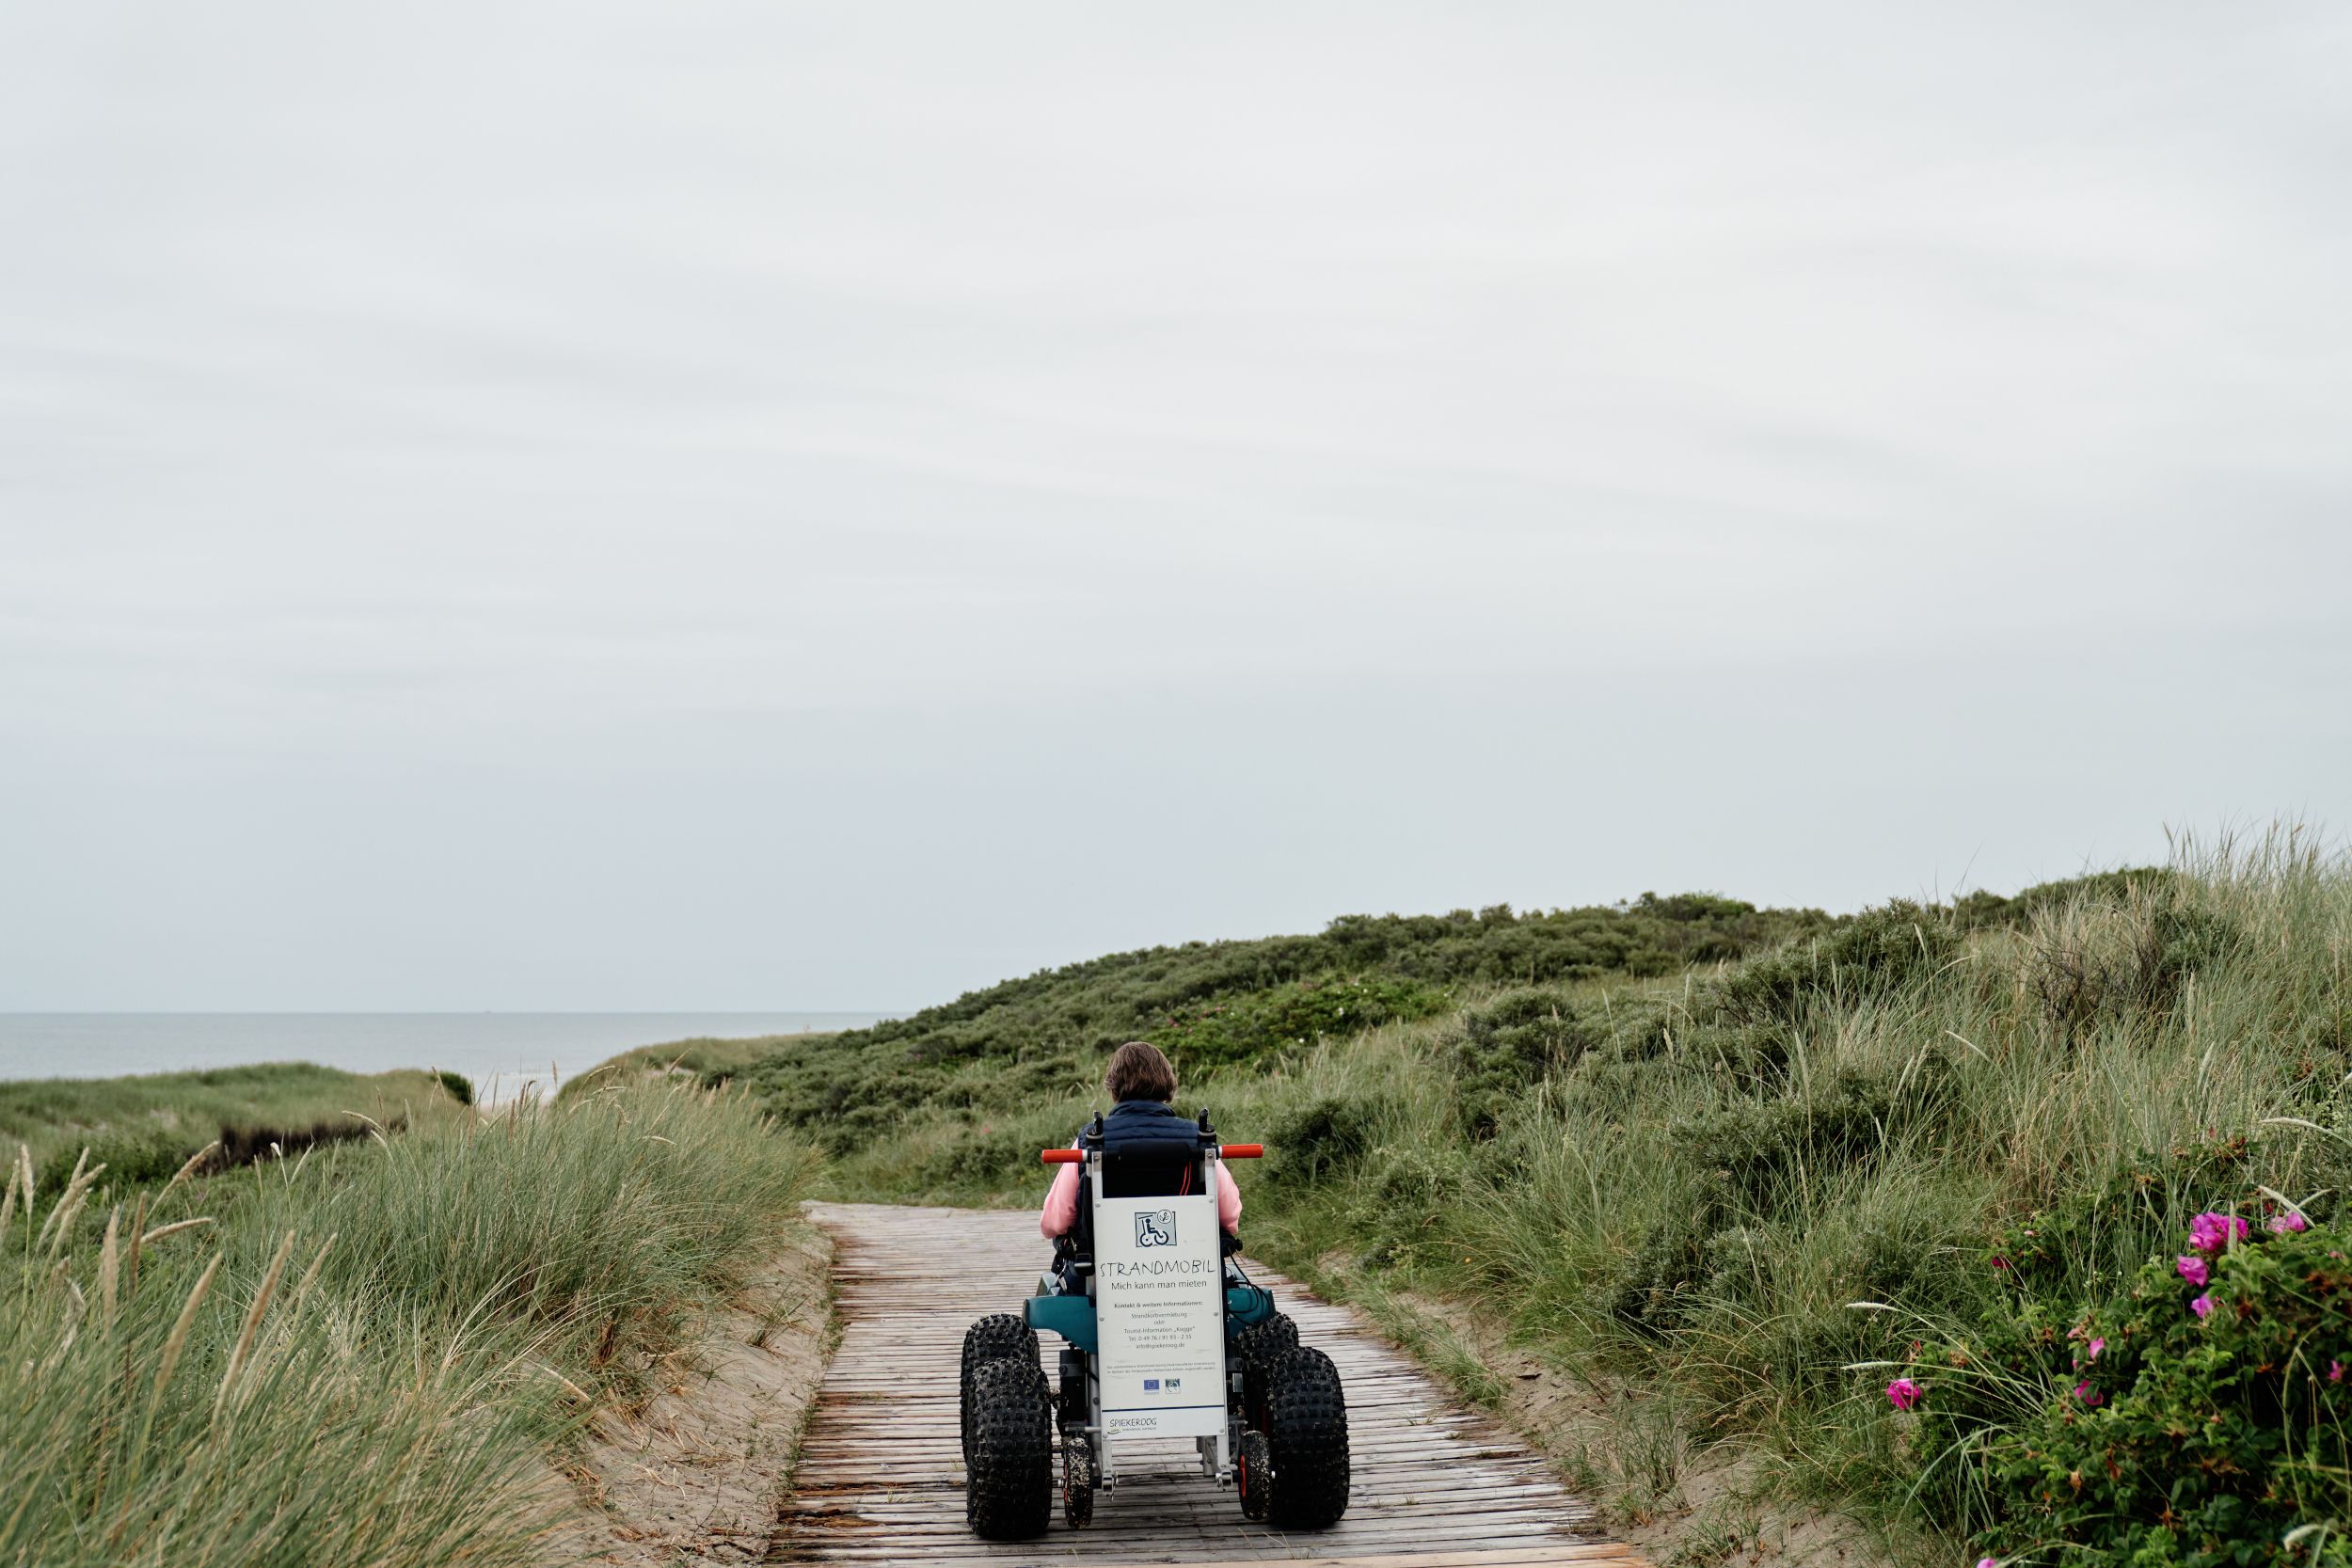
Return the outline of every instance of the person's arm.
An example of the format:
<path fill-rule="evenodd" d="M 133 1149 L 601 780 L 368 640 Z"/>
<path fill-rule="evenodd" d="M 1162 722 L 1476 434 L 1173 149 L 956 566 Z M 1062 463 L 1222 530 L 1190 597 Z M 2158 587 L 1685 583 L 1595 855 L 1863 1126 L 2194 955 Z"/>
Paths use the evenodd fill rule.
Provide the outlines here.
<path fill-rule="evenodd" d="M 1242 1211 L 1242 1199 L 1237 1186 L 1221 1160 L 1216 1163 L 1217 1189 L 1217 1210 L 1220 1227 L 1229 1232 L 1238 1235 L 1238 1225 Z"/>
<path fill-rule="evenodd" d="M 1041 1212 L 1040 1228 L 1042 1236 L 1050 1240 L 1064 1236 L 1074 1225 L 1079 1196 L 1079 1180 L 1083 1166 L 1077 1163 L 1060 1165 Z"/>

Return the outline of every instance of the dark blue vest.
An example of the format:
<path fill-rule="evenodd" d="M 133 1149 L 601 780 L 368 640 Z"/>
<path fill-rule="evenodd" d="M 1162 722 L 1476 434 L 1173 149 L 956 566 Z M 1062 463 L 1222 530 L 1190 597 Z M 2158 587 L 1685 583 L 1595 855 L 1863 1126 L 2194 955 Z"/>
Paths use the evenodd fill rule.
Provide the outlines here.
<path fill-rule="evenodd" d="M 1174 1137 L 1193 1138 L 1198 1127 L 1168 1102 L 1149 1100 L 1131 1100 L 1119 1101 L 1104 1117 L 1106 1148 L 1120 1140 Z"/>

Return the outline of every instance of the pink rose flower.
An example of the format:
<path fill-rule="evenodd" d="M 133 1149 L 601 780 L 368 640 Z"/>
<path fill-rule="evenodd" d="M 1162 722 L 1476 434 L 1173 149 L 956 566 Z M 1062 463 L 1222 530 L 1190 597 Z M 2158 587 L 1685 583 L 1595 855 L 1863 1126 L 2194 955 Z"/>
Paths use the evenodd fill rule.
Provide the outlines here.
<path fill-rule="evenodd" d="M 2212 1309 L 2213 1305 L 2209 1293 L 2201 1293 L 2191 1301 L 2189 1305 L 2191 1309 L 2201 1320 L 2206 1317 Z"/>
<path fill-rule="evenodd" d="M 2195 1216 L 2189 1227 L 2189 1239 L 2193 1249 L 2205 1254 L 2217 1253 L 2233 1241 L 2245 1239 L 2249 1233 L 2249 1224 L 2242 1218 L 2215 1212 L 2206 1212 Z"/>
<path fill-rule="evenodd" d="M 1924 1391 L 1921 1386 L 1912 1379 L 1906 1377 L 1894 1380 L 1886 1386 L 1885 1393 L 1891 1404 L 1899 1411 L 1909 1411 L 1923 1398 Z"/>
<path fill-rule="evenodd" d="M 2301 1232 L 2308 1228 L 2308 1220 L 2297 1211 L 2290 1210 L 2269 1220 L 2267 1229 L 2273 1234 L 2283 1235 Z"/>
<path fill-rule="evenodd" d="M 2329 1366 L 2328 1378 L 2330 1382 L 2341 1382 L 2344 1374 L 2344 1369 L 2340 1360 L 2331 1360 Z"/>
<path fill-rule="evenodd" d="M 2094 1362 L 2103 1351 L 2106 1343 L 2104 1338 L 2094 1338 L 2089 1342 L 2088 1351 L 2088 1359 Z"/>
<path fill-rule="evenodd" d="M 2094 1408 L 2104 1402 L 2104 1396 L 2088 1382 L 2084 1381 L 2077 1384 L 2074 1392 L 2076 1396 L 2086 1406 Z"/>
<path fill-rule="evenodd" d="M 2176 1260 L 2176 1271 L 2182 1278 L 2192 1285 L 2202 1287 L 2209 1283 L 2209 1268 L 2205 1259 L 2193 1255 L 2182 1255 Z"/>

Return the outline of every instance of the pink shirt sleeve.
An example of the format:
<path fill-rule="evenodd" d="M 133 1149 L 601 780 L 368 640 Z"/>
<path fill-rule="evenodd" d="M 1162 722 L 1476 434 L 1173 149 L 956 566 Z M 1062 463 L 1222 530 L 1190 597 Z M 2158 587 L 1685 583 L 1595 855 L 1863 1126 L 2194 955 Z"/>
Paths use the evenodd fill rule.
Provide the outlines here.
<path fill-rule="evenodd" d="M 1056 1239 L 1067 1233 L 1075 1223 L 1082 1164 L 1071 1164 L 1059 1166 L 1042 1209 L 1040 1223 L 1041 1233 L 1047 1239 Z"/>
<path fill-rule="evenodd" d="M 1073 1164 L 1060 1166 L 1041 1209 L 1039 1230 L 1046 1239 L 1058 1239 L 1074 1226 L 1083 1165 Z M 1218 1161 L 1216 1203 L 1219 1225 L 1223 1229 L 1237 1233 L 1243 1204 L 1239 1190 L 1223 1163 Z"/>

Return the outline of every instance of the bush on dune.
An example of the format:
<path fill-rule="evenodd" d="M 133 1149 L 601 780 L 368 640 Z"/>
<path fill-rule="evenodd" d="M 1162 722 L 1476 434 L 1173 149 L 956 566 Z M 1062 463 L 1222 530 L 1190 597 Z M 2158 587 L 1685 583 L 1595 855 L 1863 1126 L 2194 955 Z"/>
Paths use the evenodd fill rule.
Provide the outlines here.
<path fill-rule="evenodd" d="M 2352 1563 L 2352 1444 L 2345 1428 L 2352 1416 L 2352 1242 L 2336 1224 L 2314 1223 L 2301 1206 L 2249 1193 L 2246 1202 L 2195 1215 L 2172 1255 L 2149 1260 L 2122 1291 L 2085 1300 L 2061 1278 L 2045 1296 L 2003 1255 L 2015 1296 L 1985 1310 L 1977 1333 L 1929 1344 L 1904 1362 L 1889 1396 L 1919 1424 L 1913 1449 L 1925 1457 L 1930 1483 L 1947 1497 L 1968 1494 L 1985 1551 L 2008 1558 L 2088 1565 L 2122 1561 L 2142 1568 L 2225 1568 L 2238 1564 Z M 2006 1240 L 2022 1257 L 2037 1251 L 2039 1227 L 2019 1225 Z"/>
<path fill-rule="evenodd" d="M 1447 992 L 1419 982 L 1373 976 L 1295 981 L 1270 990 L 1230 995 L 1173 1016 L 1148 1033 L 1172 1057 L 1198 1070 L 1254 1062 L 1286 1050 L 1307 1047 L 1325 1037 L 1344 1037 L 1392 1021 L 1430 1017 L 1450 1007 Z"/>
<path fill-rule="evenodd" d="M 698 1037 L 639 1047 L 613 1056 L 562 1083 L 555 1099 L 566 1102 L 649 1078 L 684 1076 L 707 1087 L 726 1086 L 748 1066 L 780 1051 L 807 1050 L 831 1037 L 828 1032 L 809 1032 L 796 1035 L 740 1038 Z"/>
<path fill-rule="evenodd" d="M 1212 1069 L 1259 1069 L 1328 1040 L 1452 1011 L 1459 997 L 1505 986 L 1530 987 L 1670 973 L 1692 962 L 1711 962 L 1837 924 L 1818 911 L 1767 910 L 1709 895 L 1645 895 L 1627 906 L 1518 913 L 1504 906 L 1430 916 L 1345 916 L 1316 935 L 1185 944 L 1115 955 L 1004 983 L 906 1018 L 818 1040 L 780 1042 L 744 1074 L 777 1116 L 842 1154 L 899 1133 L 942 1105 L 1011 1116 L 1045 1094 L 1082 1093 L 1100 1074 L 1106 1053 L 1131 1037 L 1158 1042 L 1194 1077 Z"/>

